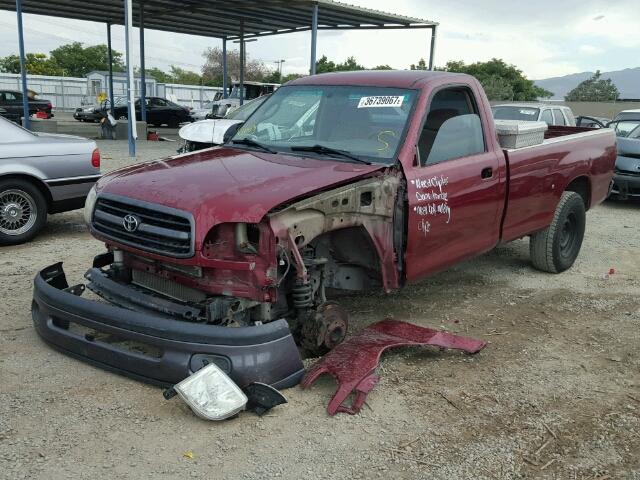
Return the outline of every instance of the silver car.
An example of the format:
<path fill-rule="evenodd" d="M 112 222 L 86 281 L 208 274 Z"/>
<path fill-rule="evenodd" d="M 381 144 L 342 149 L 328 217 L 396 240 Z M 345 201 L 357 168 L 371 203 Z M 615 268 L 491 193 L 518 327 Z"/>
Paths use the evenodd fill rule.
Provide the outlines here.
<path fill-rule="evenodd" d="M 538 103 L 513 103 L 509 104 L 504 104 L 494 105 L 491 107 L 494 119 L 501 120 L 545 121 L 549 126 L 576 126 L 576 120 L 572 110 L 568 107 L 561 105 Z"/>
<path fill-rule="evenodd" d="M 81 208 L 89 191 L 100 176 L 100 154 L 94 141 L 79 137 L 56 134 L 33 133 L 12 122 L 0 117 L 0 245 L 17 244 L 31 240 L 45 224 L 47 215 Z"/>

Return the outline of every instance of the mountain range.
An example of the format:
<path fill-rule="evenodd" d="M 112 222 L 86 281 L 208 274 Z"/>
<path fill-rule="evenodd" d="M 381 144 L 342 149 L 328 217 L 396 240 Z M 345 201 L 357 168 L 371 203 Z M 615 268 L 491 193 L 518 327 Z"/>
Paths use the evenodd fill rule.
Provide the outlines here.
<path fill-rule="evenodd" d="M 602 78 L 606 79 L 610 78 L 617 87 L 620 92 L 620 99 L 640 99 L 640 67 L 635 67 L 617 71 L 606 72 L 602 72 Z M 588 79 L 593 76 L 594 72 L 582 72 L 559 77 L 555 77 L 544 79 L 534 81 L 536 85 L 554 93 L 552 99 L 563 100 L 565 95 L 583 81 Z"/>

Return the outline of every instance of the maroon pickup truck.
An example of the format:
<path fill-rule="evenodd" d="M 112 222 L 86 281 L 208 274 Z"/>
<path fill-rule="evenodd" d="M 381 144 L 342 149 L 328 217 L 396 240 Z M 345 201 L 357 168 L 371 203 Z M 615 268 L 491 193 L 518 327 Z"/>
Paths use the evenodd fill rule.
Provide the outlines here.
<path fill-rule="evenodd" d="M 585 227 L 585 211 L 607 198 L 617 155 L 613 130 L 550 126 L 535 145 L 507 150 L 500 145 L 487 99 L 478 81 L 467 75 L 418 71 L 370 71 L 320 75 L 301 78 L 281 87 L 218 147 L 128 167 L 103 177 L 88 197 L 85 214 L 92 235 L 106 243 L 107 251 L 96 257 L 84 284 L 69 286 L 59 262 L 36 275 L 32 316 L 41 338 L 66 353 L 129 376 L 162 385 L 172 385 L 208 363 L 215 362 L 241 386 L 257 380 L 279 388 L 297 384 L 304 370 L 298 349 L 318 355 L 344 340 L 348 314 L 329 294 L 335 290 L 390 292 L 511 240 L 529 236 L 532 263 L 535 268 L 556 274 L 571 267 L 580 250 Z M 80 298 L 86 287 L 106 301 Z"/>

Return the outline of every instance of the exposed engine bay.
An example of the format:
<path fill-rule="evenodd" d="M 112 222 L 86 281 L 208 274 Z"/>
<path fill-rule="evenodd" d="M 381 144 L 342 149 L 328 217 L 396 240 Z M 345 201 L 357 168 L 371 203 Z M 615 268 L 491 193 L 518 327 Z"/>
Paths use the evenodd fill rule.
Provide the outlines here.
<path fill-rule="evenodd" d="M 299 346 L 310 355 L 322 354 L 339 344 L 345 337 L 348 326 L 348 313 L 337 303 L 327 299 L 327 289 L 359 291 L 380 288 L 388 291 L 402 284 L 405 218 L 404 186 L 399 175 L 391 171 L 320 193 L 273 210 L 258 224 L 237 223 L 216 225 L 207 236 L 200 254 L 210 261 L 198 266 L 173 263 L 116 249 L 96 258 L 93 269 L 87 272 L 88 288 L 115 305 L 138 310 L 148 310 L 174 319 L 229 327 L 258 325 L 282 318 L 286 319 Z M 119 291 L 107 279 L 127 290 Z"/>

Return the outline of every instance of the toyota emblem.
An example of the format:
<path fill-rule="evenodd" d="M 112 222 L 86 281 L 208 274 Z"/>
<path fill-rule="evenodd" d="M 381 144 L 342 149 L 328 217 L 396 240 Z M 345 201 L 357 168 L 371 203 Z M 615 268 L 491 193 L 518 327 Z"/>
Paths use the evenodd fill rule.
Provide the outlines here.
<path fill-rule="evenodd" d="M 133 232 L 137 230 L 139 226 L 139 220 L 136 216 L 129 214 L 127 214 L 123 219 L 123 225 L 124 229 L 128 232 Z"/>

